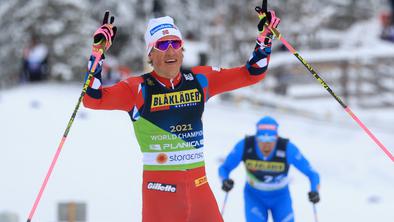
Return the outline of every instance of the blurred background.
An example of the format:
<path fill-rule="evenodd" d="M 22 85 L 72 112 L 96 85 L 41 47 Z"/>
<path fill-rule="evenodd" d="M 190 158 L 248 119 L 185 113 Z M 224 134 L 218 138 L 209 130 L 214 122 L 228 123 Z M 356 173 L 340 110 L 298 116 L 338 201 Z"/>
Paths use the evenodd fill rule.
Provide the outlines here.
<path fill-rule="evenodd" d="M 114 14 L 119 31 L 115 42 L 108 54 L 110 58 L 109 65 L 118 74 L 139 74 L 147 68 L 145 64 L 143 35 L 149 18 L 167 15 L 174 17 L 185 38 L 191 42 L 190 46 L 186 45 L 186 52 L 193 56 L 186 56 L 186 65 L 205 64 L 227 67 L 242 65 L 250 54 L 257 33 L 256 29 L 257 17 L 252 6 L 259 5 L 261 1 L 213 0 L 188 1 L 184 0 L 139 0 L 117 1 L 113 0 L 99 1 L 88 0 L 84 1 L 64 0 L 16 0 L 12 1 L 2 0 L 0 4 L 1 27 L 3 32 L 0 38 L 1 50 L 0 58 L 1 64 L 0 79 L 2 87 L 13 85 L 29 79 L 23 67 L 29 66 L 29 60 L 45 60 L 45 69 L 42 75 L 42 79 L 65 81 L 82 79 L 92 40 L 91 35 L 100 24 L 104 11 L 108 9 Z M 377 52 L 379 44 L 391 46 L 394 40 L 392 16 L 392 0 L 329 0 L 322 2 L 307 0 L 280 0 L 269 2 L 270 8 L 274 9 L 282 20 L 280 30 L 288 41 L 299 51 L 309 51 L 301 54 L 308 58 L 312 54 L 317 56 L 317 63 L 332 71 L 336 69 L 349 69 L 345 73 L 352 73 L 356 67 L 358 72 L 371 68 L 378 70 L 391 68 L 392 52 Z M 270 75 L 278 81 L 294 70 L 293 63 L 298 66 L 297 60 L 286 59 L 276 61 Z M 274 55 L 288 54 L 279 41 L 274 44 Z M 353 51 L 352 55 L 334 56 L 323 58 L 326 50 L 336 55 L 346 52 Z M 286 89 L 276 89 L 283 94 Z M 357 51 L 366 48 L 369 52 Z"/>
<path fill-rule="evenodd" d="M 107 54 L 103 72 L 105 84 L 109 85 L 133 75 L 139 75 L 151 69 L 146 62 L 144 36 L 147 22 L 150 18 L 169 15 L 174 18 L 186 41 L 184 69 L 197 65 L 208 65 L 226 68 L 245 64 L 254 47 L 258 20 L 254 7 L 262 4 L 259 0 L 131 0 L 125 1 L 107 0 L 0 0 L 0 141 L 0 163 L 3 168 L 2 175 L 11 177 L 17 172 L 7 173 L 4 169 L 11 164 L 23 161 L 23 148 L 9 160 L 4 159 L 16 148 L 16 136 L 24 127 L 27 135 L 41 132 L 51 132 L 51 142 L 42 153 L 48 159 L 55 148 L 78 96 L 86 70 L 92 42 L 92 34 L 100 26 L 105 9 L 114 15 L 118 31 L 115 42 Z M 394 119 L 394 0 L 269 0 L 269 8 L 274 9 L 281 20 L 279 30 L 287 41 L 311 64 L 334 91 L 348 104 L 382 137 L 385 144 L 393 145 Z M 212 110 L 232 107 L 229 112 L 238 113 L 243 109 L 258 111 L 255 120 L 263 113 L 272 114 L 293 124 L 301 122 L 309 127 L 331 123 L 335 129 L 350 124 L 366 141 L 360 149 L 373 150 L 386 170 L 379 181 L 387 180 L 387 187 L 392 187 L 394 181 L 392 165 L 383 154 L 352 121 L 335 101 L 292 54 L 277 39 L 274 44 L 267 78 L 254 86 L 221 95 L 213 104 Z M 11 195 L 5 198 L 3 193 L 15 184 L 0 181 L 0 222 L 10 222 L 19 221 L 27 211 L 49 163 L 44 161 L 40 169 L 30 168 L 38 173 L 32 190 L 24 191 L 29 196 L 16 198 L 12 206 L 18 206 L 18 201 L 23 200 L 23 208 L 16 209 L 10 206 Z M 86 203 L 60 202 L 54 200 L 51 206 L 59 206 L 57 216 L 66 209 L 86 210 Z M 58 101 L 66 102 L 65 95 L 70 99 L 69 104 L 58 107 L 63 108 L 53 122 L 48 119 L 55 111 L 49 111 L 44 107 L 55 106 Z M 315 164 L 322 170 L 329 169 L 317 151 L 305 151 L 324 165 Z M 365 198 L 367 203 L 382 203 L 382 195 L 370 194 Z M 232 141 L 223 142 L 227 152 L 247 128 L 243 127 Z M 80 121 L 93 118 L 91 112 L 82 108 L 79 114 Z M 60 122 L 56 134 L 43 127 L 53 128 L 56 121 Z M 393 201 L 384 204 L 383 209 L 394 209 Z M 329 217 L 332 211 L 325 211 L 327 218 L 320 221 L 335 221 Z M 45 97 L 55 91 L 59 98 Z M 29 122 L 31 118 L 43 118 L 38 122 Z M 222 153 L 214 156 L 220 160 L 224 157 Z M 215 177 L 216 164 L 210 173 Z M 368 173 L 360 173 L 360 177 L 369 177 Z M 385 191 L 387 195 L 393 196 L 393 191 Z M 249 126 L 253 128 L 254 122 L 251 118 Z M 42 218 L 56 218 L 52 214 Z M 207 118 L 216 114 L 207 112 Z M 289 137 L 295 131 L 289 128 Z M 34 112 L 41 112 L 40 116 L 35 116 Z M 339 142 L 327 146 L 338 146 Z M 370 208 L 359 207 L 359 211 Z M 353 146 L 358 148 L 359 144 L 355 142 Z M 359 221 L 349 218 L 345 221 Z M 330 140 L 329 132 L 325 141 Z M 290 116 L 302 119 L 293 120 Z M 101 221 L 96 218 L 89 221 Z M 48 219 L 38 221 L 55 221 Z M 391 221 L 385 219 L 375 221 Z"/>

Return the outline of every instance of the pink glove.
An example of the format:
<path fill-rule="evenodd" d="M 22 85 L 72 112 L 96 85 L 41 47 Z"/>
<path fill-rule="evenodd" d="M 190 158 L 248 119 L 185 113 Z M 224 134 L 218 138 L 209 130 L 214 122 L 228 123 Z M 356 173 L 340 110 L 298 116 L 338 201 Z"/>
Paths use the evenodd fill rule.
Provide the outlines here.
<path fill-rule="evenodd" d="M 101 27 L 97 29 L 93 36 L 94 38 L 93 48 L 92 53 L 94 55 L 103 54 L 109 49 L 112 44 L 115 37 L 117 31 L 117 27 L 113 25 L 114 20 L 114 16 L 111 16 L 110 21 L 108 20 L 109 16 L 109 11 L 106 11 L 104 17 L 103 22 Z"/>
<path fill-rule="evenodd" d="M 258 11 L 260 21 L 258 25 L 258 29 L 260 33 L 258 37 L 257 38 L 258 42 L 262 43 L 267 46 L 270 45 L 273 37 L 273 34 L 271 30 L 273 28 L 277 28 L 280 22 L 280 20 L 276 15 L 275 11 L 271 10 L 267 11 L 269 12 Z"/>

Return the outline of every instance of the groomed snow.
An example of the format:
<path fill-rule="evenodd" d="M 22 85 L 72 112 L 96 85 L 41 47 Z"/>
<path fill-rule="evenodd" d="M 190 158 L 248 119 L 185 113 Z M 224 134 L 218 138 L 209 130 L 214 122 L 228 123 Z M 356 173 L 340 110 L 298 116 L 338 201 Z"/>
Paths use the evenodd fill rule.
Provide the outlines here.
<path fill-rule="evenodd" d="M 353 221 L 364 222 L 393 220 L 394 198 L 394 165 L 339 106 L 335 101 L 324 104 L 337 112 L 329 119 L 318 119 L 261 107 L 253 107 L 243 103 L 236 105 L 214 99 L 208 102 L 204 116 L 207 171 L 208 179 L 221 207 L 224 197 L 217 174 L 217 169 L 221 161 L 244 134 L 253 134 L 255 122 L 264 115 L 273 115 L 280 122 L 280 133 L 285 137 L 289 137 L 301 150 L 321 175 L 321 202 L 317 206 L 319 221 L 323 222 L 342 221 Z M 93 111 L 81 107 L 72 127 L 36 213 L 32 221 L 47 222 L 57 221 L 57 202 L 74 201 L 86 202 L 88 206 L 88 222 L 115 222 L 141 221 L 141 157 L 128 114 L 120 111 Z M 31 208 L 81 91 L 81 84 L 67 84 L 47 83 L 22 86 L 0 92 L 0 212 L 13 212 L 18 214 L 20 221 L 25 221 Z M 383 110 L 372 110 L 368 113 L 355 108 L 355 114 L 359 110 L 363 121 L 390 150 L 394 153 L 394 124 L 391 111 Z M 309 181 L 294 168 L 291 172 L 291 189 L 296 219 L 303 222 L 314 221 L 312 206 L 308 201 Z M 230 193 L 224 219 L 229 222 L 244 222 L 242 190 L 245 174 L 241 165 L 231 174 L 236 183 L 235 189 Z M 318 112 L 322 105 L 311 105 L 309 110 Z M 377 123 L 386 123 L 381 128 Z"/>

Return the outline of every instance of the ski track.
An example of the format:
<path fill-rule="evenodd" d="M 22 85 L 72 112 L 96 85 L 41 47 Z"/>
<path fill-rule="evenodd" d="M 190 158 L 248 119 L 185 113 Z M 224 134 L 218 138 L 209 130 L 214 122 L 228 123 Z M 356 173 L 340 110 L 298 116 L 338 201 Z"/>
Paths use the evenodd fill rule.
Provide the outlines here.
<path fill-rule="evenodd" d="M 278 119 L 280 135 L 291 138 L 321 175 L 321 196 L 322 202 L 317 205 L 318 217 L 320 222 L 345 221 L 369 222 L 374 221 L 392 221 L 392 211 L 394 207 L 394 165 L 356 124 L 347 124 L 345 128 L 337 121 L 318 121 L 275 111 L 268 109 L 222 103 L 214 97 L 207 105 L 204 116 L 207 175 L 220 209 L 224 198 L 217 172 L 220 162 L 230 151 L 238 140 L 249 134 L 253 134 L 255 122 L 264 115 L 271 115 Z M 93 222 L 121 221 L 141 221 L 141 174 L 142 166 L 141 157 L 128 114 L 120 111 L 95 111 L 86 109 L 81 106 L 37 210 L 32 221 L 49 222 L 55 221 L 57 217 L 57 203 L 68 201 L 86 202 L 88 206 L 88 221 Z M 24 86 L 0 91 L 0 213 L 5 211 L 17 213 L 20 221 L 24 221 L 27 217 L 80 94 L 82 84 L 70 84 L 46 83 Z M 296 220 L 304 222 L 314 221 L 312 205 L 306 200 L 310 182 L 303 175 L 293 168 L 290 173 L 291 179 L 291 189 Z M 225 222 L 244 222 L 242 191 L 245 177 L 243 166 L 240 165 L 230 176 L 235 179 L 235 189 L 230 192 L 224 215 Z M 391 130 L 377 129 L 376 135 L 393 153 L 394 141 L 393 136 L 394 124 L 391 122 Z M 373 116 L 373 119 L 383 123 L 390 112 L 382 111 L 382 115 Z M 351 118 L 340 120 L 351 122 Z"/>

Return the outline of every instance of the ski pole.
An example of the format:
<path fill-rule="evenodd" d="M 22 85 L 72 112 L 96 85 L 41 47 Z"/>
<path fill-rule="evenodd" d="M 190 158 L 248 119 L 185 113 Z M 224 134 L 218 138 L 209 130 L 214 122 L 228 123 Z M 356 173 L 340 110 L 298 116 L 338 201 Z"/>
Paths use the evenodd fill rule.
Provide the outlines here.
<path fill-rule="evenodd" d="M 89 72 L 88 76 L 85 81 L 83 88 L 73 112 L 65 130 L 62 138 L 48 170 L 45 178 L 42 184 L 33 206 L 30 212 L 28 217 L 27 222 L 31 222 L 40 200 L 53 170 L 59 156 L 62 148 L 66 140 L 71 127 L 75 118 L 80 105 L 83 98 L 86 93 L 88 87 L 95 71 L 103 53 L 103 49 L 101 48 L 97 48 L 93 47 L 93 51 L 94 61 L 89 70 Z"/>
<path fill-rule="evenodd" d="M 352 118 L 365 132 L 380 148 L 394 163 L 394 157 L 386 147 L 380 141 L 365 125 L 352 111 L 349 106 L 344 103 L 339 96 L 336 95 L 329 86 L 318 74 L 310 64 L 303 58 L 301 56 L 286 40 L 282 35 L 275 27 L 269 28 L 272 32 L 285 46 L 307 69 L 313 76 L 330 94 L 344 109 Z M 263 15 L 266 11 L 267 4 L 267 0 L 263 0 L 263 8 L 257 7 L 254 9 L 259 13 L 259 17 Z M 268 27 L 267 23 L 265 27 Z"/>
<path fill-rule="evenodd" d="M 226 192 L 224 201 L 223 202 L 222 208 L 221 210 L 221 214 L 223 217 L 225 208 L 227 201 L 229 192 Z"/>
<path fill-rule="evenodd" d="M 322 79 L 310 64 L 303 58 L 301 56 L 283 37 L 279 31 L 277 29 L 273 28 L 272 30 L 274 34 L 285 46 L 308 70 L 313 76 L 330 94 L 344 109 L 352 118 L 365 132 L 380 148 L 391 160 L 393 163 L 394 161 L 394 157 L 390 152 L 384 145 L 366 126 L 353 112 L 348 105 L 344 103 L 340 97 L 336 95 L 326 82 Z"/>
<path fill-rule="evenodd" d="M 317 212 L 316 208 L 316 204 L 314 203 L 313 203 L 313 207 L 314 217 L 314 221 L 317 222 L 318 222 Z"/>

